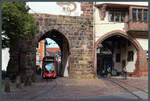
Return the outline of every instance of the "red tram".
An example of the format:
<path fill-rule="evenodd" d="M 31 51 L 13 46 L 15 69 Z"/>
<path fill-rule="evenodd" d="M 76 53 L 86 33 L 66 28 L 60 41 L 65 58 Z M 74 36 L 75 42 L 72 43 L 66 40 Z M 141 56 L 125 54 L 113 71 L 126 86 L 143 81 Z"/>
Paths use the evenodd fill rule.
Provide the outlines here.
<path fill-rule="evenodd" d="M 55 71 L 56 65 L 56 58 L 55 57 L 47 56 L 43 58 L 42 71 L 42 77 L 45 78 L 56 78 L 56 69 Z"/>

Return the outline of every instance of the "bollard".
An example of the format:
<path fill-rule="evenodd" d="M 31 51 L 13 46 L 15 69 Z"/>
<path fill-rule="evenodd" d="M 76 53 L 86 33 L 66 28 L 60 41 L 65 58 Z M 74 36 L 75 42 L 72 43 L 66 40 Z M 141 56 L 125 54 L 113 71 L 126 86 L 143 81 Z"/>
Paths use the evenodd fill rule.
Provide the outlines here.
<path fill-rule="evenodd" d="M 22 77 L 18 76 L 16 78 L 16 88 L 19 88 L 20 90 L 21 86 L 21 78 Z"/>
<path fill-rule="evenodd" d="M 7 78 L 5 79 L 4 88 L 5 93 L 6 92 L 10 92 L 10 83 L 9 85 L 10 81 L 9 78 Z"/>

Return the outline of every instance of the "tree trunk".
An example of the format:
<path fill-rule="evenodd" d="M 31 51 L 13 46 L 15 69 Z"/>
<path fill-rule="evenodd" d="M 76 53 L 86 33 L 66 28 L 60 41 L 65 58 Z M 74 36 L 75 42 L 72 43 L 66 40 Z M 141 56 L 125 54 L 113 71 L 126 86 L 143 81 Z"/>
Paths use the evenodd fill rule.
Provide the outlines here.
<path fill-rule="evenodd" d="M 20 39 L 16 40 L 12 39 L 14 40 L 10 41 L 10 58 L 7 69 L 7 73 L 8 77 L 9 77 L 13 80 L 15 80 L 17 75 L 18 77 L 19 75 L 19 81 L 17 78 L 16 82 L 17 80 L 17 85 L 15 86 L 20 87 L 20 82 L 24 83 L 26 84 L 24 85 L 31 85 L 32 81 L 35 81 L 35 73 L 34 73 L 36 68 L 35 65 L 36 51 L 36 47 L 33 46 L 32 41 L 32 37 L 31 39 L 29 38 L 23 38 L 25 39 Z"/>
<path fill-rule="evenodd" d="M 13 39 L 15 40 L 10 40 L 9 48 L 10 48 L 9 52 L 10 56 L 10 60 L 9 60 L 7 68 L 7 72 L 6 76 L 10 78 L 11 80 L 15 80 L 17 73 L 18 75 L 19 69 L 19 45 L 18 40 L 17 40 Z"/>

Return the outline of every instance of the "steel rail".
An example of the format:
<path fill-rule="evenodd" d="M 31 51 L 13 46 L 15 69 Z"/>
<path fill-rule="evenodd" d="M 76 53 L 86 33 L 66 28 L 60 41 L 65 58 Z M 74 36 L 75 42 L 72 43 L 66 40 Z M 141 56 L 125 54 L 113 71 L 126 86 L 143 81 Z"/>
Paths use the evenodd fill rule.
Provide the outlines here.
<path fill-rule="evenodd" d="M 126 87 L 125 87 L 117 82 L 116 81 L 118 80 L 106 79 L 117 85 L 121 88 L 123 88 L 123 89 L 136 97 L 138 98 L 136 99 L 139 99 L 141 101 L 145 101 L 145 100 L 136 94 L 131 91 L 127 88 L 127 85 L 126 86 Z M 129 85 L 128 86 L 129 88 Z M 131 87 L 131 86 L 130 85 L 130 87 Z M 144 93 L 145 93 L 145 92 L 144 91 Z M 147 93 L 146 92 L 146 94 L 147 94 Z"/>

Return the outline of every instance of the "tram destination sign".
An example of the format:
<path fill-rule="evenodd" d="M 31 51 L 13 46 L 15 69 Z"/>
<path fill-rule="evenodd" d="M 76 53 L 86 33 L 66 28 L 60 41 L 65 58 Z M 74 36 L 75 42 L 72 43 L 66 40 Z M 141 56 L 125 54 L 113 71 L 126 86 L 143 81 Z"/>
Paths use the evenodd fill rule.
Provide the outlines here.
<path fill-rule="evenodd" d="M 54 61 L 54 59 L 46 59 L 43 61 Z"/>

